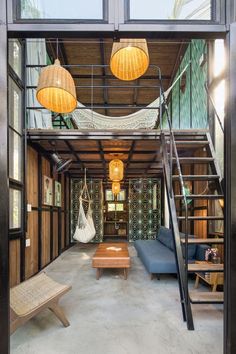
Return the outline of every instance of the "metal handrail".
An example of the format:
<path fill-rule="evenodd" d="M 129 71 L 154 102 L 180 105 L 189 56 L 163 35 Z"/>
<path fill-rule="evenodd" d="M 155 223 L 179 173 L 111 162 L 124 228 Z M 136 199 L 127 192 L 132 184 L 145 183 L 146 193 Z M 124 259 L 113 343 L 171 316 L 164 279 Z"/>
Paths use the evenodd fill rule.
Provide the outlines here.
<path fill-rule="evenodd" d="M 169 128 L 170 144 L 170 188 L 169 192 L 171 197 L 172 197 L 172 187 L 173 165 L 173 151 L 175 156 L 179 179 L 180 184 L 184 202 L 185 216 L 185 258 L 184 265 L 185 263 L 186 285 L 186 293 L 188 294 L 188 256 L 187 258 L 188 250 L 188 206 L 185 189 L 184 186 L 183 176 L 181 168 L 175 139 L 173 131 L 171 122 L 168 108 L 163 88 L 162 80 L 160 77 L 161 94 L 161 98 L 160 107 L 162 104 L 162 99 L 164 105 L 168 123 Z M 161 132 L 165 134 L 163 130 L 162 129 L 162 123 L 161 124 Z M 162 122 L 162 116 L 160 114 L 160 122 Z"/>

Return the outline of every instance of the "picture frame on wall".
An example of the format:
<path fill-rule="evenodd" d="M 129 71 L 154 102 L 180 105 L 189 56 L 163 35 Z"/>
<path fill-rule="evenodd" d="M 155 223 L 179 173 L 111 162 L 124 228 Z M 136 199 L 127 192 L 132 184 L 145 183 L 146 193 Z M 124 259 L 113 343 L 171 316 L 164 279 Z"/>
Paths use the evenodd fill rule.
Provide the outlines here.
<path fill-rule="evenodd" d="M 43 178 L 43 199 L 42 203 L 45 205 L 52 206 L 53 204 L 53 182 L 52 178 L 49 177 L 44 175 Z"/>
<path fill-rule="evenodd" d="M 61 183 L 57 181 L 55 181 L 54 186 L 54 205 L 57 207 L 61 207 Z"/>

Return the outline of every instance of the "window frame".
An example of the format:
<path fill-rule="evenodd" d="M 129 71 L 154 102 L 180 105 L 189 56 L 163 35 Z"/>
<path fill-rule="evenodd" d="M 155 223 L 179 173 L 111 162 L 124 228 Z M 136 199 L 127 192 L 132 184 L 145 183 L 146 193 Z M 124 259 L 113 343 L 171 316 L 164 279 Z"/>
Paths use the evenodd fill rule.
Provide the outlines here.
<path fill-rule="evenodd" d="M 12 11 L 13 19 L 13 23 L 38 23 L 47 24 L 45 23 L 52 24 L 65 24 L 63 23 L 73 24 L 77 23 L 78 24 L 103 24 L 108 23 L 108 15 L 109 11 L 108 6 L 109 0 L 102 0 L 103 12 L 103 18 L 101 19 L 70 19 L 39 19 L 41 18 L 31 19 L 21 18 L 21 1 L 19 0 L 12 0 L 12 4 L 13 8 Z"/>
<path fill-rule="evenodd" d="M 24 224 L 25 216 L 24 206 L 25 204 L 25 167 L 24 169 L 25 162 L 25 158 L 24 149 L 25 145 L 24 138 L 25 140 L 24 132 L 25 124 L 24 113 L 25 91 L 24 83 L 25 77 L 24 78 L 25 57 L 24 59 L 25 47 L 24 42 L 16 38 L 21 46 L 21 72 L 22 74 L 20 78 L 8 61 L 8 90 L 10 86 L 9 83 L 11 79 L 15 85 L 20 89 L 21 93 L 21 105 L 19 106 L 21 123 L 19 132 L 10 122 L 9 97 L 8 100 L 8 133 L 9 145 L 10 147 L 10 131 L 17 135 L 20 139 L 21 152 L 20 153 L 21 176 L 21 180 L 16 180 L 10 176 L 10 160 L 9 147 L 8 148 L 8 167 L 9 189 L 9 239 L 22 239 L 24 235 L 25 227 L 25 222 Z M 14 228 L 10 228 L 10 191 L 11 189 L 20 191 L 21 197 L 20 206 L 21 210 L 20 221 L 20 227 Z M 10 95 L 10 89 L 7 94 Z"/>
<path fill-rule="evenodd" d="M 221 20 L 225 18 L 225 1 L 223 0 L 211 0 L 212 5 L 211 10 L 211 17 L 213 17 L 209 20 L 195 20 L 181 19 L 177 20 L 159 19 L 134 19 L 130 18 L 130 0 L 126 0 L 125 3 L 125 23 L 128 24 L 164 24 L 189 25 L 194 24 L 199 25 L 206 25 L 218 23 L 218 24 L 226 22 Z"/>

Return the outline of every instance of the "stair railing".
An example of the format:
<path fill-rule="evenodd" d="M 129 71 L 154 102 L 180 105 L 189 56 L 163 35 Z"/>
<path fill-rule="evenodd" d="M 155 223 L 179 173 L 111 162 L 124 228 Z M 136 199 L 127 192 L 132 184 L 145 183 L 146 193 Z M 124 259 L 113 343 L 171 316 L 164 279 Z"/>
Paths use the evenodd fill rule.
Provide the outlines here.
<path fill-rule="evenodd" d="M 160 68 L 159 70 L 160 92 L 160 123 L 161 133 L 164 146 L 165 144 L 165 132 L 163 129 L 163 116 L 162 103 L 165 109 L 169 130 L 169 182 L 167 184 L 170 197 L 174 202 L 173 187 L 173 154 L 175 158 L 181 190 L 183 196 L 183 200 L 185 213 L 185 247 L 184 249 L 185 259 L 178 265 L 179 269 L 180 274 L 181 272 L 181 264 L 183 264 L 184 268 L 184 278 L 183 284 L 179 285 L 183 287 L 182 292 L 182 297 L 181 301 L 185 302 L 184 303 L 185 311 L 184 319 L 187 320 L 188 329 L 194 329 L 188 289 L 188 206 L 183 177 L 178 153 L 175 139 L 171 121 L 169 111 L 164 92 L 161 74 Z M 174 229 L 178 230 L 179 241 L 180 241 L 179 228 L 177 222 L 177 215 L 176 217 L 176 225 L 172 225 Z M 165 155 L 166 155 L 168 161 L 168 156 L 166 150 L 164 152 L 164 160 L 166 160 Z M 178 253 L 177 246 L 176 244 L 176 253 Z M 180 263 L 180 258 L 176 260 Z M 172 203 L 174 207 L 175 209 L 175 204 Z M 166 146 L 165 145 L 164 149 L 165 150 Z M 180 279 L 181 283 L 183 281 Z"/>

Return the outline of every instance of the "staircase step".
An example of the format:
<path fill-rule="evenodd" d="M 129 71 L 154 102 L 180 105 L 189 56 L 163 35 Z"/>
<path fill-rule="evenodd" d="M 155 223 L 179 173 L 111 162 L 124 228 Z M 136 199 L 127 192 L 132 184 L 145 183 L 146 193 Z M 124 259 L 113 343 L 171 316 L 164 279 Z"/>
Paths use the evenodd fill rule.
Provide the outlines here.
<path fill-rule="evenodd" d="M 214 158 L 210 157 L 180 157 L 179 160 L 181 164 L 185 164 L 184 163 L 188 164 L 197 163 L 195 164 L 209 163 L 214 161 Z M 176 158 L 173 158 L 173 162 L 176 163 Z"/>
<path fill-rule="evenodd" d="M 224 220 L 224 217 L 223 216 L 219 217 L 221 216 L 188 216 L 188 220 L 190 221 L 199 220 Z M 177 217 L 179 221 L 184 220 L 185 220 L 185 216 L 179 216 Z"/>
<path fill-rule="evenodd" d="M 220 304 L 224 302 L 224 293 L 222 292 L 204 292 L 194 291 L 190 291 L 189 294 L 191 303 L 196 304 Z"/>
<path fill-rule="evenodd" d="M 187 199 L 223 199 L 224 197 L 224 195 L 211 195 L 205 194 L 207 195 L 203 194 L 204 195 L 199 194 L 201 195 L 190 195 L 186 196 Z M 183 195 L 182 195 L 175 195 L 176 200 L 177 199 L 181 199 L 185 197 Z"/>
<path fill-rule="evenodd" d="M 222 244 L 224 243 L 224 239 L 222 238 L 188 238 L 188 244 Z M 181 239 L 181 242 L 184 243 L 185 243 L 185 239 Z"/>
<path fill-rule="evenodd" d="M 221 177 L 218 175 L 183 175 L 183 180 L 213 180 L 218 179 Z M 172 178 L 175 182 L 175 180 L 179 180 L 180 179 L 179 175 L 173 175 Z"/>
<path fill-rule="evenodd" d="M 176 140 L 176 144 L 178 147 L 179 149 L 182 145 L 182 147 L 186 147 L 187 144 L 188 148 L 199 148 L 204 147 L 208 145 L 209 145 L 209 141 L 205 141 L 189 140 Z"/>
<path fill-rule="evenodd" d="M 223 272 L 224 270 L 224 265 L 222 264 L 204 263 L 194 263 L 192 264 L 188 264 L 188 271 L 189 273 L 202 272 Z"/>

